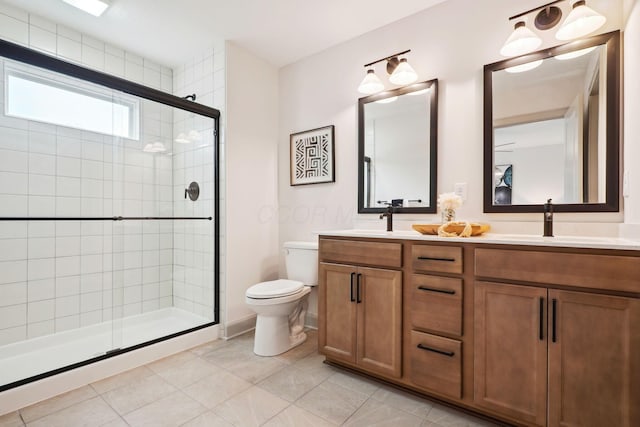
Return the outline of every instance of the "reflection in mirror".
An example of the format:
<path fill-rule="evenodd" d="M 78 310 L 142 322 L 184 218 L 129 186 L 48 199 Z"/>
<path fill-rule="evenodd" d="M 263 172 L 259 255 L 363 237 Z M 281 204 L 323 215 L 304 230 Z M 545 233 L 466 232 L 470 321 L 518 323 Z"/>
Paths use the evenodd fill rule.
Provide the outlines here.
<path fill-rule="evenodd" d="M 618 45 L 619 33 L 615 32 L 572 43 L 510 60 L 485 66 L 485 212 L 527 212 L 542 211 L 543 202 L 551 198 L 557 211 L 617 211 L 618 207 L 619 117 Z"/>
<path fill-rule="evenodd" d="M 387 204 L 391 203 L 396 206 L 395 213 L 416 212 L 435 213 L 436 181 L 437 79 L 359 99 L 359 213 L 382 212 Z"/>

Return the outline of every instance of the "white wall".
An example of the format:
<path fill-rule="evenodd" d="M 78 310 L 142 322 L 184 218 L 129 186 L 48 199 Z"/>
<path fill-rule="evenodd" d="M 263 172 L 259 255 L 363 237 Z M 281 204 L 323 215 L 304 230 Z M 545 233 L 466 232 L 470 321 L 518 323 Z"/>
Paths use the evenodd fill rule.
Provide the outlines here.
<path fill-rule="evenodd" d="M 636 119 L 640 114 L 640 100 L 638 96 L 640 92 L 640 82 L 637 77 L 640 73 L 640 2 L 636 0 L 625 1 L 627 20 L 624 38 L 624 73 L 627 77 L 624 82 L 624 115 L 626 119 L 623 126 L 624 142 L 624 173 L 628 175 L 628 197 L 624 197 L 625 209 L 625 224 L 621 229 L 621 235 L 640 237 L 640 172 L 637 165 L 640 158 L 640 122 Z"/>
<path fill-rule="evenodd" d="M 276 68 L 229 41 L 226 45 L 226 91 L 231 95 L 227 98 L 226 133 L 226 221 L 226 320 L 227 336 L 232 325 L 253 318 L 254 314 L 245 304 L 245 290 L 258 282 L 277 278 L 280 252 L 278 241 L 277 190 L 278 92 L 278 72 Z"/>
<path fill-rule="evenodd" d="M 495 231 L 542 233 L 542 217 L 535 214 L 482 214 L 483 82 L 483 65 L 504 59 L 499 54 L 500 48 L 512 30 L 508 17 L 539 5 L 539 1 L 486 0 L 481 2 L 469 0 L 451 0 L 285 67 L 280 71 L 280 134 L 279 138 L 280 241 L 316 239 L 315 231 L 341 228 L 362 227 L 383 229 L 384 223 L 375 215 L 357 215 L 357 100 L 360 95 L 355 90 L 366 72 L 362 64 L 408 48 L 412 50 L 407 56 L 422 81 L 434 78 L 439 78 L 438 127 L 438 193 L 452 191 L 455 183 L 464 182 L 468 183 L 468 199 L 458 213 L 457 218 L 490 222 Z M 336 183 L 289 187 L 288 134 L 331 124 L 335 125 L 336 147 Z M 598 223 L 589 229 L 595 234 L 613 235 L 617 233 L 622 213 L 603 214 L 556 214 L 556 232 L 561 233 L 585 233 L 585 223 Z M 394 220 L 396 228 L 410 228 L 410 223 L 438 221 L 438 215 L 398 215 Z M 600 31 L 605 32 L 620 28 L 621 13 L 614 13 Z M 544 41 L 542 49 L 556 44 L 551 33 Z M 604 12 L 613 10 L 610 5 L 598 9 Z M 382 67 L 377 67 L 376 72 L 384 78 Z"/>

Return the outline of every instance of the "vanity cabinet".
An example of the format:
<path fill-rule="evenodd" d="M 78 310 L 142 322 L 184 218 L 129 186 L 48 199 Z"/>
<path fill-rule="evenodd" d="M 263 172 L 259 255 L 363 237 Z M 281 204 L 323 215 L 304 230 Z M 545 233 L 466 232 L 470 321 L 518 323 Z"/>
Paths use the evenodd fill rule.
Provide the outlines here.
<path fill-rule="evenodd" d="M 640 299 L 582 291 L 554 289 L 555 281 L 581 283 L 584 288 L 600 287 L 613 290 L 627 287 L 626 278 L 630 273 L 628 268 L 617 271 L 611 270 L 611 263 L 637 268 L 639 258 L 585 254 L 559 254 L 529 251 L 510 251 L 510 257 L 502 261 L 503 267 L 492 274 L 501 276 L 536 277 L 541 280 L 551 282 L 528 285 L 475 281 L 474 404 L 531 425 L 544 426 L 640 426 Z M 476 253 L 476 271 L 485 274 L 493 268 L 484 262 L 494 263 L 497 255 L 505 255 L 480 248 Z M 602 264 L 580 266 L 582 262 L 589 263 L 596 256 Z M 532 256 L 549 262 L 542 264 L 531 264 Z M 595 284 L 589 278 L 600 277 L 602 281 Z M 555 258 L 571 262 L 573 269 Z M 525 259 L 529 260 L 528 266 L 518 264 Z"/>
<path fill-rule="evenodd" d="M 319 313 L 323 313 L 319 318 L 319 350 L 329 358 L 347 363 L 377 374 L 397 378 L 401 376 L 402 271 L 397 270 L 339 263 L 356 261 L 362 263 L 376 259 L 382 252 L 382 257 L 376 262 L 387 265 L 400 267 L 401 263 L 401 246 L 397 244 L 379 244 L 367 242 L 332 241 L 321 243 L 321 261 L 323 256 L 335 262 L 319 262 Z M 392 252 L 385 257 L 383 253 L 387 248 Z M 322 247 L 331 251 L 323 252 Z M 352 253 L 353 248 L 359 249 Z"/>

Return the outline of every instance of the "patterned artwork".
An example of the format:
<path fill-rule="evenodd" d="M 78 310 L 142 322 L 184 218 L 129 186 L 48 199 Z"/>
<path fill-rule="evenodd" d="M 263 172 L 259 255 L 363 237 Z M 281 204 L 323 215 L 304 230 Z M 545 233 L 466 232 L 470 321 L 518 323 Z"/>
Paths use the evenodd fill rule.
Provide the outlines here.
<path fill-rule="evenodd" d="M 291 161 L 291 185 L 298 185 L 331 182 L 335 182 L 334 173 L 334 125 L 298 133 L 291 134 L 290 139 Z"/>

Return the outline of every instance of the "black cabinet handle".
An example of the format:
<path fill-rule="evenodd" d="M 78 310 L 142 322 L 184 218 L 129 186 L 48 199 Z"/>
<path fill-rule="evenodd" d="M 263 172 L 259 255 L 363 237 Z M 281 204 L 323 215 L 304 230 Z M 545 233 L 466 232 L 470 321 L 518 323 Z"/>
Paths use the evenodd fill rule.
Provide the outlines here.
<path fill-rule="evenodd" d="M 419 286 L 418 289 L 424 291 L 434 292 L 447 294 L 451 295 L 455 295 L 456 291 L 455 290 L 441 289 L 427 287 L 423 286 Z"/>
<path fill-rule="evenodd" d="M 419 260 L 436 261 L 450 262 L 454 262 L 457 261 L 453 258 L 449 258 L 433 257 L 419 256 L 418 258 Z"/>
<path fill-rule="evenodd" d="M 357 284 L 357 288 L 356 295 L 357 293 L 356 299 L 356 303 L 360 303 L 362 302 L 361 297 L 361 280 L 362 274 L 358 272 L 356 280 Z"/>
<path fill-rule="evenodd" d="M 539 338 L 540 340 L 544 340 L 544 335 L 543 330 L 544 326 L 544 322 L 543 318 L 544 314 L 544 298 L 541 297 L 539 301 Z"/>
<path fill-rule="evenodd" d="M 553 298 L 552 303 L 552 342 L 556 343 L 556 338 L 557 338 L 556 334 L 556 330 L 557 316 L 556 317 L 557 309 L 557 300 Z"/>
<path fill-rule="evenodd" d="M 427 346 L 422 344 L 417 344 L 417 348 L 428 351 L 444 355 L 450 357 L 452 357 L 456 354 L 453 352 L 445 351 L 430 347 Z"/>
<path fill-rule="evenodd" d="M 352 272 L 350 278 L 350 300 L 351 302 L 355 302 L 354 291 L 354 276 L 357 274 L 354 272 Z"/>

